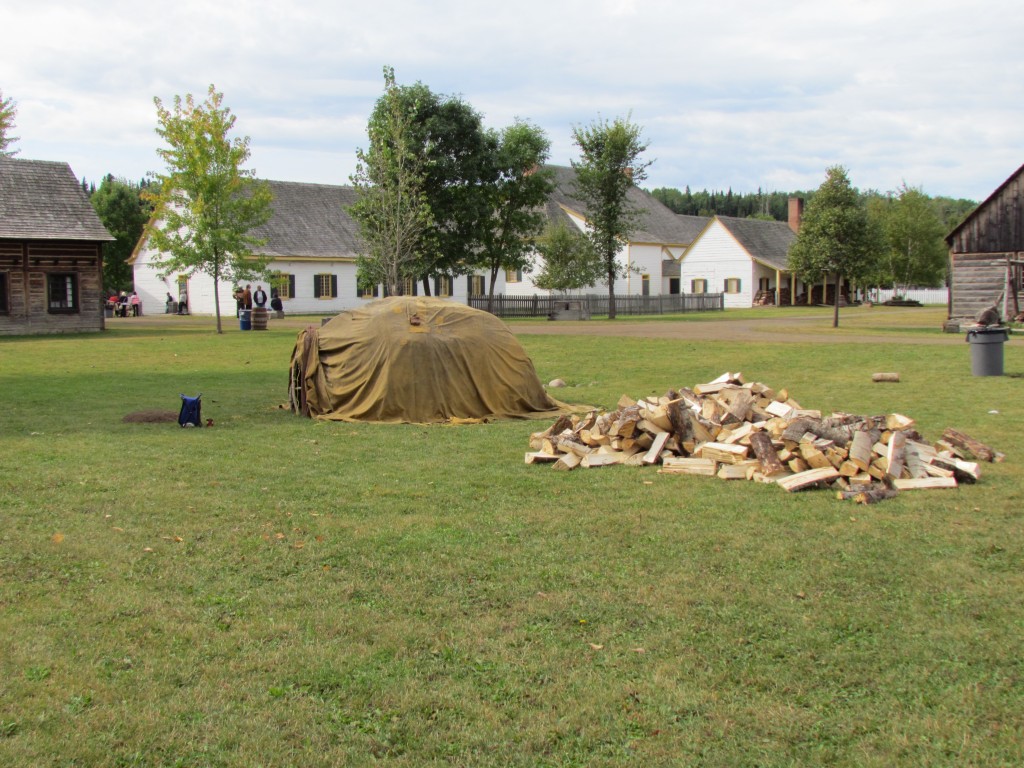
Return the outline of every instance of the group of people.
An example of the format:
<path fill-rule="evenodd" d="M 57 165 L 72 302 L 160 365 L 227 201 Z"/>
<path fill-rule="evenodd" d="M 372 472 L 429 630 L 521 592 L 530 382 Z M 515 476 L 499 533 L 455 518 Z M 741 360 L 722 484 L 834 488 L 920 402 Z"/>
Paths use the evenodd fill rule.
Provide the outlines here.
<path fill-rule="evenodd" d="M 106 301 L 107 306 L 115 316 L 121 317 L 134 316 L 140 316 L 142 312 L 141 300 L 136 291 L 132 291 L 129 295 L 126 291 L 121 291 L 119 294 L 115 293 L 109 296 Z"/>
<path fill-rule="evenodd" d="M 189 314 L 188 309 L 188 297 L 186 292 L 183 288 L 177 301 L 169 291 L 166 295 L 166 305 L 165 314 L 173 314 L 184 315 Z"/>
<path fill-rule="evenodd" d="M 251 310 L 255 307 L 260 308 L 266 307 L 268 300 L 267 294 L 261 285 L 257 285 L 256 290 L 252 291 L 251 284 L 247 284 L 244 288 L 236 285 L 233 295 L 236 301 L 236 316 L 240 316 L 241 310 Z M 283 311 L 283 304 L 276 289 L 272 289 L 270 300 L 270 308 L 279 312 Z"/>

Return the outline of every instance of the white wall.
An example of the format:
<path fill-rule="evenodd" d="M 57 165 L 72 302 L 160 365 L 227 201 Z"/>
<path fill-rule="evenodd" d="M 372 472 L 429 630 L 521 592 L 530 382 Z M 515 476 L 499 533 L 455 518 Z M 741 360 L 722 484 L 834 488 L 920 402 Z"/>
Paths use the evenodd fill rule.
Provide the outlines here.
<path fill-rule="evenodd" d="M 724 303 L 726 308 L 751 307 L 757 287 L 752 260 L 746 252 L 720 223 L 715 219 L 685 254 L 680 270 L 681 289 L 683 293 L 691 293 L 692 279 L 703 279 L 707 281 L 707 293 L 725 292 L 725 282 L 727 278 L 740 278 L 740 293 L 725 294 Z"/>
<path fill-rule="evenodd" d="M 295 296 L 283 300 L 284 312 L 291 314 L 316 314 L 330 316 L 349 308 L 360 306 L 374 298 L 363 298 L 357 294 L 356 265 L 352 260 L 325 260 L 276 260 L 269 263 L 268 270 L 295 276 Z M 135 289 L 139 292 L 145 314 L 164 313 L 167 291 L 177 298 L 177 274 L 161 279 L 152 261 L 153 253 L 145 248 L 138 256 L 133 267 Z M 204 273 L 196 273 L 189 278 L 189 308 L 192 314 L 212 316 L 215 312 L 212 277 Z M 332 298 L 315 297 L 315 275 L 332 274 L 337 276 L 337 296 Z M 234 284 L 230 282 L 220 282 L 219 290 L 221 315 L 234 315 L 235 301 L 232 295 Z M 452 279 L 452 300 L 465 304 L 468 291 L 468 281 L 466 275 Z M 259 284 L 270 294 L 269 282 L 263 280 L 244 281 L 255 289 Z M 500 273 L 496 285 L 496 294 L 506 290 L 504 273 Z M 483 281 L 486 293 L 488 277 Z M 417 291 L 421 293 L 422 285 L 417 284 Z M 383 291 L 378 289 L 378 295 L 383 295 Z"/>

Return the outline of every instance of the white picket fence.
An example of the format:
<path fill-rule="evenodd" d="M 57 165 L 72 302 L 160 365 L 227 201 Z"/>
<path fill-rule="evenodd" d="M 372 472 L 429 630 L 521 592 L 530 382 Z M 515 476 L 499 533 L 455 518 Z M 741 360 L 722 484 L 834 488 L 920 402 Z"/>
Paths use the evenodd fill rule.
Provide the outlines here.
<path fill-rule="evenodd" d="M 946 305 L 948 300 L 948 288 L 929 288 L 911 289 L 900 292 L 900 298 L 915 300 L 924 304 L 937 304 Z M 871 301 L 880 303 L 892 299 L 895 291 L 891 289 L 873 289 L 868 292 L 868 296 Z"/>

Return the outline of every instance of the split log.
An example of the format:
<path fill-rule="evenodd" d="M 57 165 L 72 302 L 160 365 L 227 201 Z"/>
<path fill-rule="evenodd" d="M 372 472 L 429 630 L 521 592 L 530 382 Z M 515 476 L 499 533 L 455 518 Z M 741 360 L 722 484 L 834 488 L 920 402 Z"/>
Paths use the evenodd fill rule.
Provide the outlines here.
<path fill-rule="evenodd" d="M 574 453 L 568 453 L 561 456 L 552 466 L 553 470 L 564 471 L 569 471 L 577 467 L 582 461 L 582 457 Z"/>
<path fill-rule="evenodd" d="M 903 473 L 905 450 L 907 441 L 906 436 L 902 431 L 897 431 L 892 434 L 887 448 L 886 461 L 886 474 L 894 479 L 900 477 Z"/>
<path fill-rule="evenodd" d="M 942 439 L 949 443 L 958 449 L 969 454 L 966 458 L 973 458 L 979 461 L 984 461 L 991 462 L 996 460 L 996 453 L 993 449 L 977 440 L 965 434 L 951 428 L 948 428 L 943 432 Z"/>
<path fill-rule="evenodd" d="M 977 462 L 969 462 L 954 458 L 950 458 L 935 456 L 931 458 L 930 466 L 942 469 L 949 472 L 960 482 L 971 484 L 977 482 L 980 478 L 980 470 Z"/>
<path fill-rule="evenodd" d="M 774 400 L 763 409 L 770 414 L 785 419 L 789 419 L 794 409 L 783 402 L 779 402 Z"/>
<path fill-rule="evenodd" d="M 887 414 L 885 418 L 885 428 L 890 431 L 901 430 L 907 430 L 914 426 L 915 420 L 901 414 L 892 413 L 894 414 Z"/>
<path fill-rule="evenodd" d="M 556 454 L 547 453 L 542 451 L 535 451 L 525 453 L 525 463 L 529 464 L 551 462 L 555 462 L 561 457 Z"/>
<path fill-rule="evenodd" d="M 684 457 L 665 458 L 658 473 L 715 476 L 717 468 L 717 463 L 709 459 Z"/>
<path fill-rule="evenodd" d="M 750 478 L 752 466 L 757 466 L 748 461 L 737 464 L 722 464 L 719 469 L 716 475 L 719 479 L 728 480 L 746 480 Z"/>
<path fill-rule="evenodd" d="M 581 457 L 593 452 L 595 448 L 578 441 L 579 440 L 566 436 L 559 438 L 556 444 L 557 449 L 563 453 L 572 453 Z"/>
<path fill-rule="evenodd" d="M 838 471 L 833 467 L 810 469 L 792 476 L 778 479 L 776 483 L 787 491 L 792 492 L 804 489 L 813 486 L 834 481 L 839 477 Z"/>
<path fill-rule="evenodd" d="M 929 477 L 927 478 L 914 479 L 908 478 L 893 480 L 893 487 L 899 490 L 912 490 L 933 489 L 954 488 L 959 487 L 955 478 Z"/>
<path fill-rule="evenodd" d="M 651 446 L 642 459 L 643 464 L 653 464 L 657 463 L 663 450 L 669 436 L 669 432 L 661 432 L 655 437 Z"/>
<path fill-rule="evenodd" d="M 586 468 L 595 468 L 613 465 L 621 462 L 624 456 L 621 452 L 613 452 L 605 453 L 595 452 L 583 457 L 579 466 Z"/>
<path fill-rule="evenodd" d="M 740 389 L 726 390 L 721 393 L 720 398 L 727 404 L 725 413 L 720 421 L 723 425 L 728 424 L 741 423 L 747 420 L 750 409 L 755 399 L 749 389 L 741 388 Z"/>
<path fill-rule="evenodd" d="M 800 454 L 809 467 L 814 468 L 818 468 L 833 467 L 833 465 L 824 454 L 811 443 L 804 442 L 799 445 Z"/>
<path fill-rule="evenodd" d="M 751 446 L 760 464 L 761 473 L 768 477 L 782 474 L 786 471 L 781 462 L 769 435 L 762 431 L 754 431 L 750 436 Z"/>
<path fill-rule="evenodd" d="M 748 449 L 744 446 L 714 442 L 701 445 L 700 452 L 701 458 L 711 459 L 718 462 L 734 464 L 742 461 L 746 459 L 748 454 Z"/>

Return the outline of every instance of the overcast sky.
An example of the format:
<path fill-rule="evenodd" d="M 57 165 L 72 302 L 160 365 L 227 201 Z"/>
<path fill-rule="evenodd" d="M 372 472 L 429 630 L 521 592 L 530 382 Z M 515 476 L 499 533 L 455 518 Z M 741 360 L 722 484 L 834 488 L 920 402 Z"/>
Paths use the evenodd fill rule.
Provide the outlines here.
<path fill-rule="evenodd" d="M 118 0 L 1 0 L 0 91 L 17 102 L 18 157 L 68 161 L 77 175 L 98 182 L 106 172 L 136 180 L 160 168 L 154 96 L 167 103 L 188 92 L 202 98 L 214 83 L 237 118 L 236 131 L 251 138 L 250 168 L 266 179 L 348 184 L 357 148 L 366 145 L 365 122 L 382 89 L 382 66 L 394 66 L 399 84 L 422 82 L 438 93 L 461 95 L 496 129 L 522 117 L 544 128 L 552 144 L 551 162 L 566 164 L 579 157 L 571 139 L 571 127 L 629 114 L 650 144 L 645 158 L 654 161 L 644 186 L 749 191 L 815 189 L 830 165 L 842 164 L 860 189 L 892 190 L 905 182 L 930 194 L 983 200 L 1024 162 L 1024 11 L 1018 0 L 829 0 L 758 2 L 747 0 L 517 0 L 506 2 L 360 0 L 177 0 L 168 4 Z"/>

